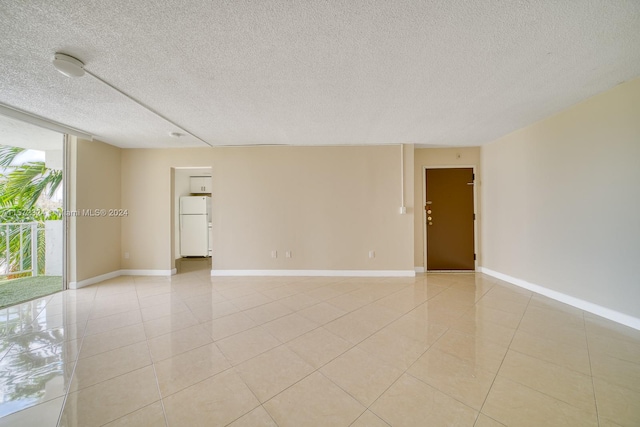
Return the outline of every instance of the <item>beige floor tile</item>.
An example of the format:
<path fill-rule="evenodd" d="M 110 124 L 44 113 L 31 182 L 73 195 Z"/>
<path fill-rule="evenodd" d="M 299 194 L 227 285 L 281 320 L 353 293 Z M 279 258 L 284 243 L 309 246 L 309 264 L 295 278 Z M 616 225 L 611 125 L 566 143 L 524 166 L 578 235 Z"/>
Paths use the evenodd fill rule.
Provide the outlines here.
<path fill-rule="evenodd" d="M 299 311 L 298 314 L 299 314 L 319 325 L 323 325 L 332 321 L 346 314 L 346 311 L 326 302 L 322 302 Z"/>
<path fill-rule="evenodd" d="M 565 312 L 565 313 L 579 315 L 584 315 L 583 310 L 577 308 L 561 302 L 554 300 L 542 295 L 534 293 L 531 298 L 530 302 L 530 306 L 534 306 L 549 309 L 553 309 Z"/>
<path fill-rule="evenodd" d="M 439 324 L 447 327 L 452 324 L 469 311 L 469 306 L 465 305 L 456 305 L 442 306 L 436 301 L 432 299 L 417 307 L 408 314 L 428 324 Z"/>
<path fill-rule="evenodd" d="M 289 342 L 286 345 L 308 363 L 316 369 L 324 365 L 346 351 L 351 347 L 350 343 L 323 328 L 318 328 Z"/>
<path fill-rule="evenodd" d="M 362 307 L 370 303 L 367 299 L 359 298 L 353 295 L 347 293 L 329 299 L 325 301 L 325 302 L 346 312 L 350 312 Z"/>
<path fill-rule="evenodd" d="M 155 370 L 160 390 L 162 396 L 165 397 L 177 392 L 205 379 L 215 375 L 231 367 L 231 365 L 226 359 L 215 343 L 210 343 L 156 363 Z"/>
<path fill-rule="evenodd" d="M 279 300 L 279 302 L 294 311 L 299 311 L 309 307 L 317 304 L 321 302 L 321 301 L 308 295 L 304 293 L 293 295 Z"/>
<path fill-rule="evenodd" d="M 313 367 L 307 363 L 295 353 L 285 346 L 280 346 L 268 351 L 238 365 L 236 370 L 261 402 L 265 402 L 288 387 L 295 383 L 314 371 Z"/>
<path fill-rule="evenodd" d="M 362 414 L 366 408 L 359 404 L 356 400 L 317 371 L 265 403 L 264 407 L 280 427 L 329 426 L 348 426 Z"/>
<path fill-rule="evenodd" d="M 432 347 L 445 352 L 464 360 L 480 368 L 493 372 L 497 372 L 502 362 L 507 351 L 507 347 L 500 346 L 489 341 L 467 334 L 460 333 L 456 331 L 450 330 L 441 337 Z"/>
<path fill-rule="evenodd" d="M 518 326 L 522 318 L 522 314 L 516 314 L 501 310 L 486 306 L 476 305 L 463 314 L 464 315 L 456 324 L 471 320 L 472 320 L 475 325 L 482 324 L 496 325 L 515 330 Z"/>
<path fill-rule="evenodd" d="M 115 314 L 123 313 L 140 309 L 137 298 L 137 295 L 133 291 L 131 299 L 119 300 L 120 296 L 115 296 L 113 299 L 117 301 L 96 301 L 95 305 L 89 315 L 89 319 L 95 319 L 103 317 L 111 316 Z"/>
<path fill-rule="evenodd" d="M 615 335 L 609 336 L 591 334 L 588 336 L 589 350 L 590 354 L 597 356 L 601 355 L 605 355 L 613 357 L 638 364 L 640 364 L 640 340 L 634 341 L 617 337 Z"/>
<path fill-rule="evenodd" d="M 165 418 L 162 403 L 159 401 L 151 404 L 136 411 L 126 415 L 105 425 L 104 427 L 156 427 L 165 425 Z"/>
<path fill-rule="evenodd" d="M 156 318 L 165 317 L 169 315 L 181 313 L 189 311 L 189 307 L 183 302 L 177 299 L 176 299 L 169 302 L 140 309 L 142 316 L 143 321 L 148 321 L 156 319 Z"/>
<path fill-rule="evenodd" d="M 127 346 L 122 347 L 79 360 L 75 368 L 72 382 L 70 386 L 70 392 L 76 391 L 115 377 L 141 368 L 151 364 L 151 359 L 146 341 Z"/>
<path fill-rule="evenodd" d="M 505 427 L 505 425 L 481 413 L 478 417 L 474 426 L 475 427 Z"/>
<path fill-rule="evenodd" d="M 389 425 L 371 411 L 367 410 L 349 427 L 389 427 Z"/>
<path fill-rule="evenodd" d="M 232 364 L 236 365 L 252 358 L 271 349 L 280 345 L 281 343 L 267 331 L 261 327 L 256 327 L 223 339 L 216 342 L 218 346 Z"/>
<path fill-rule="evenodd" d="M 258 293 L 248 295 L 244 296 L 230 300 L 228 301 L 237 307 L 241 310 L 245 310 L 269 303 L 274 301 L 272 299 L 262 294 Z"/>
<path fill-rule="evenodd" d="M 212 342 L 211 338 L 204 327 L 197 325 L 156 337 L 148 340 L 149 347 L 153 361 L 157 362 L 177 355 Z"/>
<path fill-rule="evenodd" d="M 266 410 L 261 406 L 259 406 L 250 412 L 246 414 L 229 425 L 229 427 L 278 427 Z"/>
<path fill-rule="evenodd" d="M 142 323 L 142 317 L 140 309 L 128 312 L 122 313 L 97 319 L 92 319 L 87 322 L 85 331 L 85 335 L 92 335 L 106 332 L 123 327 Z"/>
<path fill-rule="evenodd" d="M 211 304 L 204 304 L 199 307 L 193 308 L 191 309 L 192 313 L 197 319 L 198 321 L 202 323 L 224 317 L 229 315 L 241 311 L 236 306 L 231 303 L 227 301 L 220 302 Z"/>
<path fill-rule="evenodd" d="M 431 349 L 418 359 L 414 365 L 406 372 L 446 394 L 479 411 L 495 378 L 495 374 L 449 354 L 435 349 Z"/>
<path fill-rule="evenodd" d="M 336 335 L 339 336 L 352 344 L 357 344 L 370 336 L 382 328 L 368 322 L 352 312 L 324 325 L 324 328 Z"/>
<path fill-rule="evenodd" d="M 477 305 L 483 307 L 487 307 L 503 311 L 522 316 L 526 310 L 528 306 L 529 297 L 518 295 L 494 294 L 495 288 L 488 292 L 478 301 Z"/>
<path fill-rule="evenodd" d="M 335 359 L 320 369 L 323 374 L 365 406 L 368 406 L 376 400 L 390 385 L 402 375 L 403 371 L 387 363 L 373 357 L 356 347 L 348 351 Z"/>
<path fill-rule="evenodd" d="M 585 328 L 568 324 L 563 324 L 562 322 L 550 320 L 546 322 L 540 321 L 538 319 L 524 318 L 519 327 L 519 330 L 538 336 L 545 339 L 550 340 L 580 348 L 588 348 Z"/>
<path fill-rule="evenodd" d="M 595 413 L 595 401 L 591 376 L 586 375 L 515 351 L 509 350 L 499 371 L 499 375 L 560 400 L 580 409 Z"/>
<path fill-rule="evenodd" d="M 145 334 L 148 339 L 189 327 L 198 324 L 198 320 L 188 311 L 154 319 L 143 323 Z"/>
<path fill-rule="evenodd" d="M 601 418 L 599 423 L 599 427 L 623 427 L 622 425 L 615 423 L 607 419 L 603 419 Z"/>
<path fill-rule="evenodd" d="M 478 318 L 477 314 L 474 315 L 465 315 L 451 325 L 451 329 L 459 331 L 466 334 L 477 336 L 484 340 L 491 342 L 504 347 L 508 347 L 511 343 L 517 329 L 504 326 L 500 324 L 487 321 Z"/>
<path fill-rule="evenodd" d="M 276 301 L 247 310 L 242 312 L 258 324 L 263 324 L 276 319 L 292 313 L 292 310 L 283 304 L 277 301 Z"/>
<path fill-rule="evenodd" d="M 213 340 L 216 341 L 235 334 L 252 328 L 256 326 L 256 323 L 244 314 L 239 312 L 204 323 L 202 326 L 206 328 Z"/>
<path fill-rule="evenodd" d="M 635 391 L 628 389 L 598 378 L 594 378 L 594 385 L 599 416 L 601 421 L 600 425 L 605 425 L 604 421 L 625 426 L 636 426 L 640 425 L 640 392 Z"/>
<path fill-rule="evenodd" d="M 227 301 L 227 298 L 212 289 L 210 285 L 201 286 L 186 288 L 182 288 L 177 291 L 181 296 L 184 303 L 191 309 L 201 308 L 205 306 Z"/>
<path fill-rule="evenodd" d="M 183 302 L 179 295 L 175 293 L 164 293 L 166 294 L 161 294 L 147 297 L 143 298 L 139 298 L 139 303 L 141 308 L 145 308 L 157 305 L 163 305 L 170 304 L 177 301 Z"/>
<path fill-rule="evenodd" d="M 148 282 L 146 283 L 142 283 L 135 286 L 137 294 L 140 299 L 163 294 L 169 293 L 175 291 L 169 282 L 165 282 L 157 283 Z"/>
<path fill-rule="evenodd" d="M 524 331 L 517 331 L 510 346 L 511 349 L 564 367 L 587 375 L 591 375 L 591 370 L 588 349 L 580 346 L 575 346 L 552 340 L 546 339 L 537 335 L 533 335 Z"/>
<path fill-rule="evenodd" d="M 319 287 L 310 291 L 306 292 L 306 294 L 318 300 L 325 301 L 343 294 L 347 293 L 351 291 L 351 289 L 347 287 L 342 287 L 331 285 Z"/>
<path fill-rule="evenodd" d="M 24 427 L 56 427 L 64 402 L 64 396 L 50 400 L 21 411 L 13 413 L 11 415 L 0 417 L 0 427 L 13 427 L 17 426 Z"/>
<path fill-rule="evenodd" d="M 6 402 L 0 408 L 25 409 L 0 419 L 0 425 L 56 422 L 56 404 L 71 387 L 62 425 L 165 425 L 162 397 L 171 404 L 170 425 L 275 425 L 351 425 L 355 426 L 472 424 L 476 408 L 483 408 L 475 427 L 510 425 L 594 425 L 596 404 L 601 427 L 638 425 L 640 394 L 640 332 L 481 274 L 428 274 L 410 278 L 333 278 L 259 277 L 211 278 L 209 269 L 194 269 L 171 278 L 121 277 L 75 291 L 68 291 L 0 311 L 0 392 L 6 396 L 28 385 L 41 384 L 47 392 L 38 401 Z"/>
<path fill-rule="evenodd" d="M 509 380 L 498 375 L 490 391 L 482 411 L 486 415 L 508 426 L 528 426 L 535 427 L 551 425 L 585 427 L 598 425 L 597 417 L 595 413 L 584 411 L 547 395 L 515 382 Z"/>
<path fill-rule="evenodd" d="M 629 340 L 633 342 L 640 342 L 640 330 L 635 329 L 586 312 L 584 313 L 585 319 L 585 326 L 589 335 L 592 336 L 596 335 L 600 336 L 613 337 L 618 339 Z"/>
<path fill-rule="evenodd" d="M 75 392 L 68 395 L 63 411 L 61 426 L 70 427 L 84 427 L 99 426 L 122 417 L 159 400 L 159 394 L 153 368 L 148 366 Z"/>
<path fill-rule="evenodd" d="M 397 333 L 394 329 L 384 328 L 363 341 L 357 347 L 370 355 L 388 363 L 403 371 L 408 368 L 429 348 L 430 344 L 418 341 L 404 335 Z"/>
<path fill-rule="evenodd" d="M 384 329 L 415 340 L 425 344 L 431 345 L 441 337 L 448 329 L 448 327 L 437 323 L 429 322 L 424 320 L 421 313 L 414 313 L 413 311 L 403 316 L 389 325 Z"/>
<path fill-rule="evenodd" d="M 279 340 L 283 343 L 290 341 L 295 338 L 318 327 L 317 324 L 298 314 L 294 313 L 282 317 L 267 323 L 263 327 Z"/>
<path fill-rule="evenodd" d="M 84 338 L 79 356 L 80 359 L 91 356 L 111 350 L 140 342 L 146 339 L 143 326 L 141 323 L 116 329 L 106 332 L 88 336 Z"/>
<path fill-rule="evenodd" d="M 477 413 L 472 409 L 417 379 L 405 374 L 386 391 L 369 409 L 381 418 L 391 426 L 416 426 L 423 425 L 462 426 L 473 426 Z"/>
<path fill-rule="evenodd" d="M 590 354 L 592 373 L 593 376 L 635 391 L 640 393 L 640 364 L 635 363 L 602 354 Z"/>
<path fill-rule="evenodd" d="M 194 427 L 199 426 L 221 426 L 229 424 L 259 406 L 259 402 L 239 376 L 232 370 L 228 370 L 185 389 L 164 399 L 165 413 L 170 427 L 175 426 L 179 427 L 184 426 Z"/>

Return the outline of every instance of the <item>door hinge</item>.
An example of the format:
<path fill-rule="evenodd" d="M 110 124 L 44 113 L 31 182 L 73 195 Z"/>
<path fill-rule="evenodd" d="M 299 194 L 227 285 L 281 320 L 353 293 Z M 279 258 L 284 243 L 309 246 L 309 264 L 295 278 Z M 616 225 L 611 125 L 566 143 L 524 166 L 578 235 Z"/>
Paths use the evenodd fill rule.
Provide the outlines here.
<path fill-rule="evenodd" d="M 476 215 L 474 212 L 473 217 L 474 222 L 476 219 Z"/>
<path fill-rule="evenodd" d="M 475 179 L 475 173 L 473 173 L 472 176 L 472 181 L 476 180 Z"/>
<path fill-rule="evenodd" d="M 474 262 L 476 259 L 476 255 L 475 253 L 473 259 L 474 257 Z"/>

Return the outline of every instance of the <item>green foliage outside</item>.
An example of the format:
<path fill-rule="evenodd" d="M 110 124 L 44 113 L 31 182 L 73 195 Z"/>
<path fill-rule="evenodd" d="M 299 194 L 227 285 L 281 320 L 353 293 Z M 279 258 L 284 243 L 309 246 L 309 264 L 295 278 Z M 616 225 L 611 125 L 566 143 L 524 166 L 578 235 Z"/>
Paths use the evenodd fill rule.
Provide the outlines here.
<path fill-rule="evenodd" d="M 62 183 L 62 171 L 47 169 L 43 161 L 37 161 L 15 164 L 16 157 L 27 149 L 18 147 L 0 146 L 0 167 L 2 171 L 0 175 L 0 224 L 0 236 L 0 279 L 22 277 L 31 273 L 10 273 L 31 269 L 32 261 L 31 235 L 32 231 L 31 226 L 6 224 L 31 223 L 37 223 L 37 256 L 38 274 L 44 274 L 45 262 L 45 250 L 44 221 L 62 219 L 63 214 L 62 208 L 50 209 L 41 208 L 35 205 L 42 198 L 51 198 Z M 7 261 L 9 265 L 9 274 L 3 275 Z M 7 243 L 9 247 L 9 260 L 5 259 Z"/>

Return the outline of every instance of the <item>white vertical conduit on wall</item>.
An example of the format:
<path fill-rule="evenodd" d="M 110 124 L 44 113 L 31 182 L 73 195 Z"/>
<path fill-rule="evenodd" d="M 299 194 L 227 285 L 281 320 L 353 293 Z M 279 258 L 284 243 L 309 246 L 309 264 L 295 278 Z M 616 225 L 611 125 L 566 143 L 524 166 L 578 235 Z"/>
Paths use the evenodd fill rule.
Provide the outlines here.
<path fill-rule="evenodd" d="M 400 161 L 401 187 L 401 201 L 400 214 L 405 214 L 406 210 L 404 198 L 404 144 L 400 144 L 400 157 L 401 163 Z"/>

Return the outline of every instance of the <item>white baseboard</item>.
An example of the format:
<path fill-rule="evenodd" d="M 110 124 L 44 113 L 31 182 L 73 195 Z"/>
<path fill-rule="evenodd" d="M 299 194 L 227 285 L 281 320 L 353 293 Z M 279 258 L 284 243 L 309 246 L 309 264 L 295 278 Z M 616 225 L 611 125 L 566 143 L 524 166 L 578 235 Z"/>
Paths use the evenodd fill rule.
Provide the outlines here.
<path fill-rule="evenodd" d="M 110 279 L 125 275 L 138 276 L 168 276 L 176 274 L 176 269 L 168 270 L 140 270 L 132 269 L 130 270 L 127 269 L 123 270 L 118 270 L 83 280 L 76 282 L 69 282 L 69 290 L 74 290 Z"/>
<path fill-rule="evenodd" d="M 129 269 L 124 270 L 120 270 L 121 275 L 144 276 L 170 276 L 175 269 L 171 270 L 147 270 Z"/>
<path fill-rule="evenodd" d="M 484 267 L 479 267 L 479 271 L 483 273 L 496 278 L 556 300 L 591 313 L 638 330 L 640 330 L 640 319 L 590 302 L 553 290 L 501 273 L 492 270 Z"/>
<path fill-rule="evenodd" d="M 425 268 L 421 266 L 415 266 L 414 269 L 416 273 L 423 273 L 425 272 Z"/>
<path fill-rule="evenodd" d="M 97 283 L 110 279 L 117 277 L 121 275 L 120 270 L 118 270 L 90 278 L 86 279 L 76 282 L 69 282 L 69 289 L 73 290 L 77 289 Z"/>
<path fill-rule="evenodd" d="M 415 277 L 415 271 L 409 270 L 211 270 L 211 276 L 280 276 L 335 277 Z"/>

